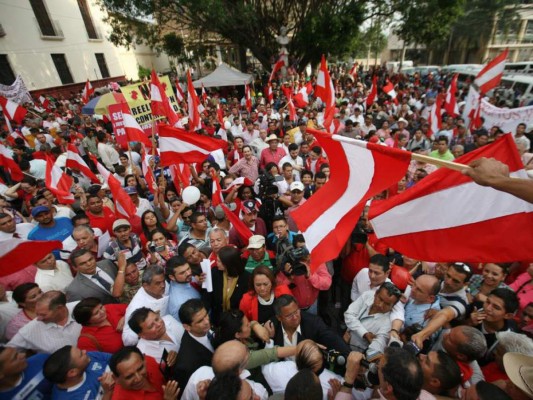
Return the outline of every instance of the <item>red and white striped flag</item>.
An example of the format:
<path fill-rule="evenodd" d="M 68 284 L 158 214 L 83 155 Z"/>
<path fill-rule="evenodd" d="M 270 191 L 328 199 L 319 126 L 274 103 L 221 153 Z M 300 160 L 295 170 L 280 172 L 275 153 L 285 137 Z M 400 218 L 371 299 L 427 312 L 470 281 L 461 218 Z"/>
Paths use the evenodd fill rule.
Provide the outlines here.
<path fill-rule="evenodd" d="M 144 178 L 146 182 L 148 188 L 151 193 L 155 195 L 157 187 L 156 179 L 153 171 L 148 162 L 149 157 L 146 149 L 143 145 L 142 150 L 142 160 L 141 165 Z"/>
<path fill-rule="evenodd" d="M 449 116 L 456 117 L 459 115 L 459 111 L 456 98 L 458 74 L 455 74 L 452 79 L 450 85 L 447 90 L 446 95 L 444 108 L 446 112 Z"/>
<path fill-rule="evenodd" d="M 161 166 L 169 166 L 176 163 L 190 163 L 203 162 L 209 155 L 213 151 L 220 149 L 227 149 L 227 143 L 226 141 L 188 132 L 182 129 L 171 127 L 163 124 L 159 129 L 159 143 Z"/>
<path fill-rule="evenodd" d="M 131 113 L 131 112 L 127 103 L 121 103 L 122 107 L 122 113 L 124 128 L 128 142 L 140 142 L 151 149 L 152 143 Z"/>
<path fill-rule="evenodd" d="M 441 115 L 442 101 L 441 96 L 438 95 L 435 102 L 432 107 L 429 114 L 428 121 L 429 128 L 427 132 L 428 137 L 434 136 L 441 130 L 442 126 L 442 119 Z"/>
<path fill-rule="evenodd" d="M 357 73 L 358 63 L 356 62 L 355 61 L 352 67 L 349 72 L 349 74 L 352 78 L 353 76 L 354 81 L 357 80 L 358 73 L 357 75 Z"/>
<path fill-rule="evenodd" d="M 335 106 L 335 90 L 327 66 L 325 57 L 323 54 L 315 88 L 315 95 L 320 98 L 325 105 L 324 120 L 323 125 L 329 133 L 335 133 L 338 129 L 339 123 L 335 124 L 334 122 Z"/>
<path fill-rule="evenodd" d="M 367 108 L 371 107 L 374 102 L 376 101 L 377 95 L 377 75 L 372 76 L 372 85 L 369 93 L 365 101 Z"/>
<path fill-rule="evenodd" d="M 309 103 L 309 96 L 312 92 L 313 91 L 313 87 L 311 82 L 309 82 L 305 85 L 294 95 L 293 100 L 296 107 L 303 108 L 307 107 Z"/>
<path fill-rule="evenodd" d="M 185 95 L 182 88 L 180 83 L 178 79 L 175 80 L 176 88 L 176 95 L 179 103 L 180 101 L 180 103 L 185 100 Z"/>
<path fill-rule="evenodd" d="M 82 92 L 82 102 L 85 104 L 87 104 L 90 100 L 91 95 L 94 93 L 94 90 L 88 78 Z"/>
<path fill-rule="evenodd" d="M 219 204 L 223 209 L 227 218 L 235 229 L 238 235 L 244 243 L 244 246 L 247 246 L 249 239 L 253 234 L 249 228 L 245 224 L 242 220 L 223 203 Z"/>
<path fill-rule="evenodd" d="M 285 66 L 285 63 L 283 59 L 279 59 L 274 66 L 268 82 L 270 83 L 275 77 L 276 73 L 284 66 Z"/>
<path fill-rule="evenodd" d="M 16 238 L 9 239 L 0 241 L 0 264 L 3 268 L 0 268 L 0 277 L 11 275 L 31 265 L 40 260 L 53 251 L 56 250 L 62 249 L 63 246 L 61 241 L 54 240 L 44 241 L 35 241 Z"/>
<path fill-rule="evenodd" d="M 386 83 L 383 87 L 383 91 L 389 96 L 390 96 L 394 103 L 397 104 L 398 104 L 397 94 L 394 88 L 394 86 L 387 78 Z"/>
<path fill-rule="evenodd" d="M 115 206 L 115 212 L 119 217 L 128 218 L 136 218 L 136 207 L 132 200 L 126 192 L 125 190 L 117 179 L 113 174 L 98 162 L 98 160 L 93 155 L 89 155 L 95 164 L 99 174 L 103 177 L 103 181 L 107 184 L 111 192 Z"/>
<path fill-rule="evenodd" d="M 46 96 L 40 95 L 39 100 L 39 101 L 44 109 L 47 111 L 50 111 L 50 102 Z"/>
<path fill-rule="evenodd" d="M 2 109 L 4 114 L 8 120 L 16 121 L 17 123 L 21 124 L 27 113 L 27 110 L 23 106 L 12 101 L 4 97 L 0 96 L 0 105 Z"/>
<path fill-rule="evenodd" d="M 190 173 L 189 166 L 185 164 L 172 164 L 169 168 L 169 172 L 171 176 L 174 186 L 177 192 L 177 194 L 181 194 L 182 188 L 186 188 L 186 187 L 190 186 Z"/>
<path fill-rule="evenodd" d="M 296 121 L 297 119 L 297 115 L 295 106 L 292 98 L 289 98 L 288 105 L 289 113 L 289 117 L 290 121 Z"/>
<path fill-rule="evenodd" d="M 24 176 L 18 164 L 14 161 L 12 152 L 8 148 L 1 144 L 0 145 L 0 164 L 11 178 L 14 181 L 21 181 Z"/>
<path fill-rule="evenodd" d="M 189 127 L 190 131 L 195 131 L 202 128 L 200 115 L 202 111 L 200 109 L 200 102 L 197 95 L 194 87 L 192 81 L 190 70 L 187 70 L 187 80 L 188 84 L 187 88 L 188 92 L 188 107 Z"/>
<path fill-rule="evenodd" d="M 480 94 L 484 94 L 492 89 L 498 86 L 500 82 L 503 75 L 506 60 L 508 56 L 509 49 L 507 48 L 491 61 L 485 65 L 485 67 L 479 72 L 474 81 L 474 83 L 478 86 Z"/>
<path fill-rule="evenodd" d="M 55 165 L 55 160 L 51 157 L 47 157 L 46 162 L 46 168 L 45 185 L 56 197 L 59 203 L 64 204 L 70 204 L 74 203 L 75 199 L 73 194 L 70 190 L 74 183 L 72 177 L 63 172 L 59 166 Z"/>
<path fill-rule="evenodd" d="M 207 103 L 208 97 L 204 86 L 202 82 L 201 87 L 201 94 L 202 100 L 204 103 L 205 104 Z"/>
<path fill-rule="evenodd" d="M 214 169 L 211 169 L 210 173 L 212 178 L 212 199 L 211 197 L 212 206 L 215 207 L 220 204 L 224 203 L 224 198 L 220 183 L 218 178 Z"/>
<path fill-rule="evenodd" d="M 273 94 L 272 87 L 270 83 L 270 81 L 267 85 L 265 90 L 266 96 L 265 96 L 269 104 L 272 104 L 274 99 L 273 98 Z"/>
<path fill-rule="evenodd" d="M 508 193 L 476 184 L 472 179 L 458 171 L 445 168 L 441 168 L 409 189 L 390 199 L 371 206 L 369 218 L 379 239 L 392 248 L 414 259 L 447 262 L 507 262 L 519 260 L 533 260 L 533 228 L 533 205 Z M 454 160 L 459 163 L 466 164 L 483 157 L 494 158 L 508 165 L 511 176 L 528 179 L 523 164 L 518 153 L 511 134 L 506 134 L 493 143 L 468 153 Z M 440 210 L 438 218 L 435 218 L 435 210 Z"/>
<path fill-rule="evenodd" d="M 100 183 L 98 177 L 94 174 L 86 163 L 80 155 L 78 150 L 73 144 L 69 144 L 67 148 L 67 155 L 66 164 L 65 164 L 67 168 L 76 169 L 80 171 L 83 175 L 93 183 L 98 184 Z"/>
<path fill-rule="evenodd" d="M 252 104 L 251 93 L 249 85 L 246 82 L 245 85 L 245 97 L 246 111 L 247 109 L 248 113 L 251 113 L 252 108 Z"/>
<path fill-rule="evenodd" d="M 151 108 L 153 116 L 157 115 L 166 117 L 170 125 L 174 125 L 180 120 L 173 108 L 163 86 L 160 81 L 154 69 L 152 69 L 151 76 L 151 83 L 150 87 L 151 91 Z"/>
<path fill-rule="evenodd" d="M 308 128 L 308 132 L 313 134 L 327 154 L 335 154 L 330 159 L 330 166 L 336 173 L 331 175 L 330 179 L 322 189 L 318 191 L 303 205 L 291 213 L 294 220 L 306 239 L 306 246 L 311 252 L 312 271 L 320 264 L 337 258 L 361 215 L 365 204 L 368 199 L 399 181 L 405 174 L 411 159 L 410 153 L 397 149 L 326 133 Z"/>

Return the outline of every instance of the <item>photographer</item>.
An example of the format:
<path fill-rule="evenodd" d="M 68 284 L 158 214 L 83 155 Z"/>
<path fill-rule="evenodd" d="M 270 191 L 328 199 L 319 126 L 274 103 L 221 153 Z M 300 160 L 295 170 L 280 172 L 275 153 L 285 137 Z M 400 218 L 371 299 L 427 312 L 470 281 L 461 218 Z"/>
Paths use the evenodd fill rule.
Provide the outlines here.
<path fill-rule="evenodd" d="M 311 261 L 309 252 L 305 247 L 305 242 L 302 235 L 296 235 L 293 243 L 294 247 L 286 251 L 287 259 L 282 261 L 283 262 L 281 271 L 277 275 L 277 280 L 278 284 L 285 284 L 289 286 L 293 295 L 297 300 L 299 307 L 303 310 L 316 315 L 317 313 L 317 301 L 320 290 L 329 290 L 332 280 L 325 263 L 319 265 L 314 272 L 310 269 Z"/>

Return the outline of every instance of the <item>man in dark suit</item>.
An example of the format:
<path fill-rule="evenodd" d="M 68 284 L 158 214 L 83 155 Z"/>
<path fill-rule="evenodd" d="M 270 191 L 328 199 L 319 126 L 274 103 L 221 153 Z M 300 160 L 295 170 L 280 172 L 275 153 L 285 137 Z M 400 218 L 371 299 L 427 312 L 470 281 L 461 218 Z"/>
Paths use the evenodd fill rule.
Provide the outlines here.
<path fill-rule="evenodd" d="M 274 301 L 274 309 L 277 319 L 272 321 L 275 330 L 273 338 L 275 345 L 282 346 L 294 346 L 306 339 L 310 339 L 319 344 L 323 345 L 329 350 L 333 349 L 347 356 L 351 351 L 349 345 L 317 316 L 300 310 L 296 299 L 291 295 L 282 295 Z"/>
<path fill-rule="evenodd" d="M 212 338 L 210 321 L 208 313 L 203 303 L 200 299 L 191 299 L 182 304 L 179 310 L 179 317 L 185 330 L 181 343 L 173 373 L 173 379 L 177 380 L 181 388 L 185 388 L 190 377 L 197 369 L 203 366 L 210 366 L 213 355 L 214 349 L 211 343 Z"/>
<path fill-rule="evenodd" d="M 117 299 L 112 296 L 112 287 L 117 274 L 117 269 L 113 262 L 108 260 L 104 260 L 97 262 L 94 256 L 89 250 L 83 249 L 73 251 L 70 257 L 70 262 L 74 269 L 77 273 L 75 278 L 66 289 L 67 302 L 77 301 L 89 297 L 95 297 L 101 300 L 102 304 L 117 303 Z"/>

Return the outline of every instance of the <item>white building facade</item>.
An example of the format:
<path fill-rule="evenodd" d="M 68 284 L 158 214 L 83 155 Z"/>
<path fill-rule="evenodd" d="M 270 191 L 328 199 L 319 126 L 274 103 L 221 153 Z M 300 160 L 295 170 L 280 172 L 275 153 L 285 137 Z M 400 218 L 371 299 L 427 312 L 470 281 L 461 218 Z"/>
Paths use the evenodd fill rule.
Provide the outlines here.
<path fill-rule="evenodd" d="M 111 29 L 103 20 L 107 16 L 93 0 L 3 0 L 0 9 L 0 83 L 11 84 L 17 75 L 21 75 L 29 91 L 82 83 L 88 79 L 92 81 L 115 79 L 138 79 L 138 64 L 148 69 L 153 67 L 158 71 L 166 71 L 171 67 L 167 55 L 157 56 L 155 52 L 145 46 L 138 46 L 133 50 L 117 47 L 107 40 Z"/>

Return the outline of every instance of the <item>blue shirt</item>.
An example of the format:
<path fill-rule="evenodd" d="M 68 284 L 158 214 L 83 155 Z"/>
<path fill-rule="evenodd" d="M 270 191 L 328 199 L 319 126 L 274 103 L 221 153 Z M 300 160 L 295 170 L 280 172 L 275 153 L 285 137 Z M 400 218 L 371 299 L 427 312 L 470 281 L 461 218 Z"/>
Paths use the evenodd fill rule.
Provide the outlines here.
<path fill-rule="evenodd" d="M 428 321 L 429 320 L 425 320 L 425 313 L 430 309 L 441 310 L 439 298 L 437 298 L 435 302 L 431 304 L 416 304 L 413 299 L 410 298 L 406 304 L 404 309 L 405 313 L 405 327 L 413 325 L 417 323 L 421 325 L 421 326 L 425 326 Z"/>
<path fill-rule="evenodd" d="M 111 354 L 100 352 L 88 352 L 91 361 L 85 371 L 84 380 L 78 385 L 68 389 L 61 389 L 54 385 L 52 396 L 54 400 L 80 400 L 95 399 L 98 397 L 101 390 L 101 386 L 98 378 L 100 378 L 106 370 Z"/>
<path fill-rule="evenodd" d="M 27 366 L 23 373 L 22 381 L 15 387 L 7 391 L 0 391 L 0 400 L 26 399 L 31 400 L 35 399 L 42 400 L 51 399 L 52 385 L 44 376 L 42 370 L 45 362 L 49 356 L 48 354 L 37 354 L 27 359 Z"/>
<path fill-rule="evenodd" d="M 190 299 L 200 299 L 200 293 L 189 283 L 179 283 L 172 281 L 170 283 L 169 295 L 168 310 L 168 314 L 172 315 L 177 321 L 181 322 L 178 315 L 179 309 L 183 303 Z"/>
<path fill-rule="evenodd" d="M 69 237 L 72 233 L 73 229 L 72 223 L 70 219 L 65 217 L 61 217 L 57 218 L 54 218 L 55 224 L 51 227 L 46 227 L 36 226 L 28 235 L 28 240 L 37 240 L 50 241 L 55 240 L 62 241 Z M 53 252 L 56 259 L 60 259 L 59 250 L 54 250 Z"/>

